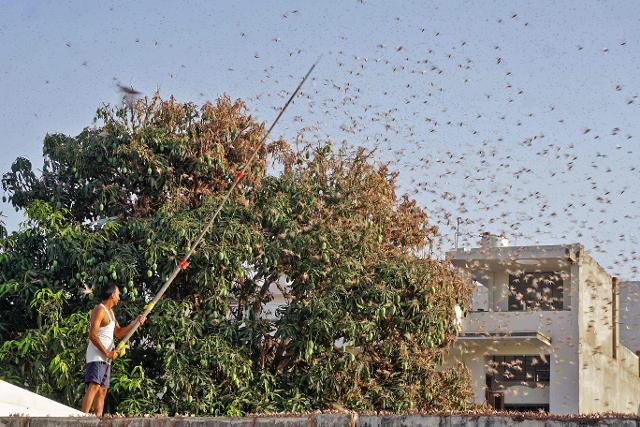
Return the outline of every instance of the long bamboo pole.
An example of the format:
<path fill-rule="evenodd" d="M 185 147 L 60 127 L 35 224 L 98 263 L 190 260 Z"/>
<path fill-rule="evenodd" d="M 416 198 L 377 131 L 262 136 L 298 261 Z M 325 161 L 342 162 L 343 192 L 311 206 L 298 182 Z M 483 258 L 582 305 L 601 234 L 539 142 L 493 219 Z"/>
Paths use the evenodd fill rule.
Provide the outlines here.
<path fill-rule="evenodd" d="M 293 93 L 279 113 L 272 124 L 257 145 L 252 155 L 240 171 L 236 173 L 234 181 L 205 227 L 191 247 L 185 257 L 181 260 L 151 301 L 146 305 L 142 316 L 148 316 L 158 302 L 182 270 L 186 269 L 189 265 L 188 260 L 195 252 L 214 223 L 226 203 L 239 183 L 243 178 L 246 172 L 257 156 L 261 147 L 268 137 L 289 105 L 295 97 L 303 85 L 314 69 L 320 59 L 320 57 L 310 68 Z M 116 348 L 117 353 L 122 353 L 125 348 L 126 344 L 140 326 L 140 323 L 135 323 L 135 325 L 119 343 Z M 232 144 L 241 136 L 243 132 L 239 132 Z"/>

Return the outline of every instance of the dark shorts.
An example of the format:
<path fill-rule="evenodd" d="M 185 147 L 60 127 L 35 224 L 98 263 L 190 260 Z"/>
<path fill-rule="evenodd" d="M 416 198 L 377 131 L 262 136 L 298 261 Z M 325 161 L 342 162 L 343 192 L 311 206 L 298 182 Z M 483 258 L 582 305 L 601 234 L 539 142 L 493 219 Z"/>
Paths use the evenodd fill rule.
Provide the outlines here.
<path fill-rule="evenodd" d="M 85 383 L 95 383 L 99 385 L 104 388 L 108 388 L 110 383 L 110 379 L 111 365 L 106 362 L 99 362 L 91 362 L 86 364 Z"/>

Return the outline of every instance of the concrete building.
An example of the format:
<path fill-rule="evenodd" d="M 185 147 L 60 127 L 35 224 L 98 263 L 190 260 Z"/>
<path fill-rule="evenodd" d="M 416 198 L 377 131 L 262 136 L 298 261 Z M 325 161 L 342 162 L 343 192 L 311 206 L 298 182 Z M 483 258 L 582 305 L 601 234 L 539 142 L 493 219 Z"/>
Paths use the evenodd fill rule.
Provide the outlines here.
<path fill-rule="evenodd" d="M 606 272 L 579 244 L 540 246 L 508 246 L 507 242 L 494 236 L 485 236 L 479 248 L 453 250 L 447 255 L 473 289 L 471 310 L 462 321 L 460 336 L 447 359 L 447 365 L 460 360 L 471 371 L 476 403 L 481 404 L 487 402 L 495 407 L 516 410 L 543 410 L 561 414 L 577 413 L 612 412 L 640 414 L 640 361 L 634 351 L 640 351 L 640 306 L 638 302 L 640 286 L 638 282 L 620 283 Z"/>

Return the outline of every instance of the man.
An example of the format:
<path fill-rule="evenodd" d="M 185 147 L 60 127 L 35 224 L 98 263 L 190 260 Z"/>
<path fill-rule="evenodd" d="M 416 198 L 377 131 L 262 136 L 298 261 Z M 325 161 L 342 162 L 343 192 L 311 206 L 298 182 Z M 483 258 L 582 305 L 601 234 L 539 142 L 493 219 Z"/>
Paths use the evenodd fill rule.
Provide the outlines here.
<path fill-rule="evenodd" d="M 146 319 L 144 316 L 138 316 L 136 320 L 125 327 L 120 327 L 114 315 L 113 308 L 120 301 L 120 292 L 117 285 L 113 284 L 106 286 L 102 291 L 101 298 L 102 302 L 93 309 L 90 320 L 89 331 L 89 340 L 86 352 L 86 368 L 85 381 L 87 387 L 82 406 L 82 411 L 88 413 L 92 407 L 96 416 L 102 416 L 104 402 L 110 381 L 111 362 L 119 355 L 114 350 L 114 336 L 119 339 L 123 337 L 138 323 L 143 324 Z"/>

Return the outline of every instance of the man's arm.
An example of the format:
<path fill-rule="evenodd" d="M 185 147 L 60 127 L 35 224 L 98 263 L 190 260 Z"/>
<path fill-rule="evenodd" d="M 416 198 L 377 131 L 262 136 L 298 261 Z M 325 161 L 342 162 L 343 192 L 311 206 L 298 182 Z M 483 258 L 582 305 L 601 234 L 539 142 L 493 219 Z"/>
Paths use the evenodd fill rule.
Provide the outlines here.
<path fill-rule="evenodd" d="M 147 317 L 140 315 L 126 327 L 121 327 L 117 321 L 116 319 L 116 322 L 114 334 L 115 334 L 116 338 L 120 339 L 127 335 L 132 328 L 138 323 L 143 324 Z"/>
<path fill-rule="evenodd" d="M 105 314 L 104 310 L 100 306 L 96 306 L 93 311 L 90 319 L 89 338 L 96 348 L 105 355 L 108 359 L 115 359 L 115 353 L 104 347 L 97 334 L 104 316 Z"/>

